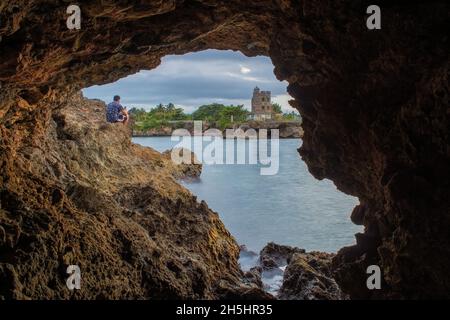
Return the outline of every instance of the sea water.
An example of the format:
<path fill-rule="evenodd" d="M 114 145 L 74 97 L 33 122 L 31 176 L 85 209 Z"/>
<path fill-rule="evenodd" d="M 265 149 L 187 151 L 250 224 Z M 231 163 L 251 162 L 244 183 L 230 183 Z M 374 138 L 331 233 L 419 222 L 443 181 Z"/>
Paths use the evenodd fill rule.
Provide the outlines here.
<path fill-rule="evenodd" d="M 349 217 L 352 210 L 358 203 L 357 198 L 345 194 L 337 190 L 334 184 L 328 180 L 319 181 L 310 174 L 305 163 L 301 159 L 297 151 L 301 144 L 301 139 L 280 139 L 279 144 L 279 169 L 276 175 L 261 175 L 260 164 L 220 164 L 204 165 L 200 180 L 181 182 L 201 200 L 205 200 L 211 208 L 217 212 L 221 219 L 240 245 L 245 245 L 249 251 L 242 251 L 239 260 L 242 270 L 246 271 L 258 264 L 259 257 L 258 253 L 268 242 L 299 247 L 310 251 L 314 250 L 330 252 L 336 252 L 339 248 L 355 243 L 354 234 L 363 231 L 361 227 L 352 224 Z M 264 271 L 261 276 L 266 292 L 276 295 L 282 283 L 285 265 L 280 268 Z M 156 149 L 161 152 L 170 149 L 179 143 L 168 137 L 140 137 L 133 139 L 133 142 Z M 246 153 L 257 153 L 258 149 L 243 139 L 237 139 L 234 144 L 235 152 L 245 144 Z M 209 142 L 203 142 L 204 148 Z M 191 145 L 193 150 L 194 140 Z M 227 144 L 223 143 L 225 149 Z"/>
<path fill-rule="evenodd" d="M 358 203 L 358 199 L 338 191 L 333 183 L 327 179 L 319 181 L 310 174 L 305 163 L 301 159 L 297 150 L 301 144 L 301 139 L 279 139 L 279 172 L 274 175 L 260 175 L 260 164 L 236 164 L 204 165 L 200 180 L 181 182 L 201 200 L 205 200 L 211 209 L 217 212 L 225 225 L 239 243 L 245 245 L 249 250 L 258 252 L 269 242 L 312 250 L 335 252 L 340 248 L 355 243 L 354 234 L 361 231 L 361 227 L 352 224 L 349 217 L 352 210 Z M 156 149 L 161 152 L 170 149 L 178 143 L 169 137 L 135 137 L 133 142 Z M 244 139 L 235 143 L 246 143 Z"/>

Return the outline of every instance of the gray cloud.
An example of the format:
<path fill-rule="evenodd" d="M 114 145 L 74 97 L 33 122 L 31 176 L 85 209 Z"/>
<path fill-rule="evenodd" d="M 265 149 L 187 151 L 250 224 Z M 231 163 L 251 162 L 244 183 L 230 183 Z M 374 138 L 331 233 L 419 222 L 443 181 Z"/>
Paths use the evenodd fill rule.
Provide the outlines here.
<path fill-rule="evenodd" d="M 127 106 L 152 107 L 159 103 L 165 104 L 171 102 L 184 108 L 186 112 L 190 112 L 200 105 L 214 102 L 236 104 L 243 104 L 249 109 L 252 91 L 257 84 L 262 90 L 271 90 L 273 96 L 279 96 L 273 99 L 281 104 L 284 110 L 292 110 L 287 102 L 288 98 L 286 91 L 287 83 L 278 81 L 273 74 L 273 66 L 269 58 L 261 56 L 250 58 L 238 52 L 213 50 L 205 51 L 178 56 L 174 55 L 164 57 L 160 66 L 152 71 L 144 70 L 113 83 L 100 86 L 94 86 L 83 90 L 85 96 L 91 98 L 98 98 L 108 102 L 112 99 L 113 95 L 118 94 L 122 97 L 122 103 Z"/>

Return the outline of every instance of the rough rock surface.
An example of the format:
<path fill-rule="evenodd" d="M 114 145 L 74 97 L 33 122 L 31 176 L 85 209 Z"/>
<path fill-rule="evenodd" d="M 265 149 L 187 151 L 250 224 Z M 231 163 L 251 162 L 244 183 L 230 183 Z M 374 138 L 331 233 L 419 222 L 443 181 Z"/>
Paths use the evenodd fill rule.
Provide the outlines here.
<path fill-rule="evenodd" d="M 242 275 L 237 263 L 239 248 L 216 214 L 174 180 L 186 174 L 198 174 L 198 169 L 188 170 L 188 165 L 177 166 L 167 157 L 151 149 L 131 143 L 130 129 L 122 124 L 109 124 L 105 122 L 105 106 L 102 102 L 83 99 L 80 94 L 68 99 L 53 112 L 48 108 L 39 109 L 30 120 L 34 125 L 28 125 L 14 137 L 19 156 L 9 158 L 2 171 L 3 176 L 7 176 L 1 195 L 0 228 L 0 298 L 35 299 L 99 299 L 150 298 L 157 299 L 180 298 L 217 298 L 231 295 L 244 298 L 247 291 L 254 297 L 264 297 L 265 293 L 253 286 L 246 286 L 241 282 Z M 66 288 L 66 267 L 73 264 L 79 265 L 82 273 L 82 289 L 72 292 Z"/>
<path fill-rule="evenodd" d="M 331 264 L 334 254 L 319 252 L 307 252 L 303 249 L 289 246 L 275 244 L 272 241 L 261 250 L 259 260 L 260 266 L 246 273 L 246 277 L 257 280 L 258 271 L 261 278 L 263 272 L 279 272 L 283 277 L 282 284 L 277 294 L 277 298 L 285 300 L 341 300 L 346 298 L 346 295 L 342 293 L 334 278 L 331 268 Z"/>
<path fill-rule="evenodd" d="M 292 256 L 296 253 L 305 253 L 304 249 L 282 245 L 280 245 L 270 242 L 261 250 L 260 255 L 260 264 L 263 269 L 268 270 L 285 266 L 289 263 Z"/>
<path fill-rule="evenodd" d="M 194 152 L 188 149 L 180 148 L 173 148 L 175 149 L 168 150 L 162 153 L 162 156 L 167 159 L 171 166 L 174 167 L 171 171 L 173 176 L 179 179 L 192 180 L 199 179 L 202 171 L 202 164 L 198 160 Z M 175 165 L 172 159 L 173 153 L 176 157 L 175 160 L 181 159 L 182 162 Z"/>
<path fill-rule="evenodd" d="M 266 129 L 269 137 L 271 133 L 270 129 L 275 129 L 279 130 L 279 138 L 303 138 L 303 130 L 301 126 L 301 121 L 281 121 L 269 120 L 267 121 L 250 121 L 240 126 L 240 130 L 241 129 L 245 131 L 249 129 L 255 129 L 258 133 L 260 129 Z"/>
<path fill-rule="evenodd" d="M 330 178 L 342 192 L 359 197 L 361 203 L 352 213 L 352 221 L 365 226 L 365 233 L 357 235 L 357 245 L 341 250 L 334 259 L 333 268 L 340 287 L 353 298 L 448 298 L 450 294 L 450 235 L 450 191 L 449 114 L 448 2 L 435 0 L 410 2 L 379 1 L 382 11 L 382 30 L 367 30 L 365 22 L 368 1 L 278 0 L 239 1 L 235 0 L 159 1 L 142 1 L 138 6 L 131 0 L 108 1 L 80 1 L 82 12 L 82 30 L 68 30 L 65 23 L 67 3 L 53 0 L 7 0 L 0 4 L 0 151 L 1 221 L 0 238 L 2 277 L 9 279 L 1 289 L 29 296 L 56 296 L 54 288 L 62 285 L 45 268 L 59 269 L 61 259 L 89 251 L 94 245 L 104 253 L 92 257 L 91 271 L 99 273 L 96 281 L 105 282 L 105 268 L 115 264 L 127 266 L 126 259 L 110 246 L 127 246 L 126 236 L 106 236 L 121 219 L 104 219 L 104 225 L 83 222 L 104 217 L 100 212 L 112 202 L 93 191 L 106 175 L 114 182 L 123 171 L 112 171 L 102 160 L 101 146 L 92 141 L 88 146 L 100 151 L 74 160 L 60 161 L 58 147 L 51 135 L 58 135 L 57 125 L 53 124 L 54 132 L 46 134 L 57 117 L 52 111 L 82 87 L 110 82 L 140 70 L 155 68 L 164 55 L 185 53 L 209 48 L 240 50 L 249 57 L 260 54 L 272 57 L 278 79 L 289 81 L 288 91 L 295 100 L 292 104 L 302 113 L 304 134 L 300 153 L 312 174 L 319 179 Z M 131 282 L 143 275 L 156 272 L 153 285 L 166 296 L 212 296 L 209 289 L 213 276 L 193 287 L 181 287 L 182 280 L 168 281 L 175 277 L 169 269 L 178 270 L 171 264 L 166 268 L 154 260 L 153 269 L 128 267 L 109 273 Z M 231 263 L 230 270 L 237 270 L 224 252 L 238 252 L 231 241 L 215 243 L 230 250 L 201 250 L 203 264 L 195 263 L 185 280 L 191 283 L 206 270 L 220 275 L 226 263 Z M 88 182 L 87 189 L 76 187 L 74 192 L 97 199 L 89 214 L 76 208 L 83 205 L 71 199 L 67 183 L 74 180 Z M 366 267 L 372 264 L 380 265 L 383 273 L 382 290 L 369 291 L 366 287 Z M 203 208 L 205 215 L 187 215 L 185 220 L 179 220 L 179 234 L 192 236 L 190 219 L 217 219 Z M 168 196 L 152 202 L 151 206 L 166 205 L 166 214 L 176 207 Z M 142 286 L 132 286 L 123 295 L 152 295 Z M 104 293 L 91 277 L 86 279 L 91 295 Z M 179 268 L 185 260 L 163 254 L 161 264 L 177 258 Z M 197 249 L 217 233 L 200 234 L 205 240 L 193 246 Z M 109 297 L 119 296 L 119 286 L 112 282 Z M 132 227 L 124 224 L 122 234 L 140 234 Z M 34 279 L 22 279 L 16 274 L 34 276 L 32 270 L 44 276 Z M 26 280 L 36 284 L 34 291 L 22 285 Z M 69 158 L 74 144 L 67 143 L 65 157 Z M 183 236 L 171 235 L 171 246 L 178 236 L 183 243 Z M 82 176 L 69 178 L 72 169 Z M 143 256 L 154 252 L 150 244 Z M 145 192 L 136 190 L 136 198 Z M 120 192 L 113 184 L 111 191 Z"/>
<path fill-rule="evenodd" d="M 283 126 L 279 128 L 279 137 L 282 138 L 302 138 L 303 136 L 303 129 L 299 126 Z"/>
<path fill-rule="evenodd" d="M 335 254 L 319 252 L 293 253 L 283 275 L 283 282 L 278 295 L 278 299 L 297 300 L 341 300 L 346 298 L 338 286 L 333 276 L 331 269 L 331 261 Z"/>

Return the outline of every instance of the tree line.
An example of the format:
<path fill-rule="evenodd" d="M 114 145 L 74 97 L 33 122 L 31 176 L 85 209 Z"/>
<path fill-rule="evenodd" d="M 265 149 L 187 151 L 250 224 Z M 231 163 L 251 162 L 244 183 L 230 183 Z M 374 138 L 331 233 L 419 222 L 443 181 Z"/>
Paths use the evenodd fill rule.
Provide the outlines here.
<path fill-rule="evenodd" d="M 249 111 L 244 108 L 244 105 L 225 105 L 216 103 L 200 106 L 192 114 L 186 114 L 182 107 L 176 107 L 172 102 L 166 105 L 160 104 L 147 111 L 142 108 L 131 108 L 129 112 L 134 122 L 134 129 L 141 131 L 145 131 L 152 128 L 156 128 L 166 126 L 173 125 L 182 127 L 183 121 L 201 120 L 209 123 L 213 126 L 223 129 L 230 127 L 234 124 L 240 124 L 248 121 Z M 300 119 L 299 115 L 295 112 L 283 113 L 279 104 L 275 103 L 272 105 L 274 113 L 274 119 L 282 121 L 291 121 Z"/>

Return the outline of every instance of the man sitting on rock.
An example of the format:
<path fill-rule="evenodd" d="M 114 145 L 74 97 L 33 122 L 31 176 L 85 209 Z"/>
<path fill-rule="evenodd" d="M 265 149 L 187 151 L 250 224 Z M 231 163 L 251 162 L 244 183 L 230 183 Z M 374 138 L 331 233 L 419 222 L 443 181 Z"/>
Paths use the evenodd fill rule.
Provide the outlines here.
<path fill-rule="evenodd" d="M 120 96 L 116 95 L 115 95 L 112 102 L 107 105 L 106 116 L 107 121 L 111 123 L 121 122 L 126 125 L 128 122 L 129 116 L 127 111 L 125 107 L 123 107 L 120 103 Z"/>

